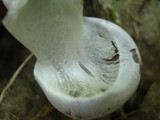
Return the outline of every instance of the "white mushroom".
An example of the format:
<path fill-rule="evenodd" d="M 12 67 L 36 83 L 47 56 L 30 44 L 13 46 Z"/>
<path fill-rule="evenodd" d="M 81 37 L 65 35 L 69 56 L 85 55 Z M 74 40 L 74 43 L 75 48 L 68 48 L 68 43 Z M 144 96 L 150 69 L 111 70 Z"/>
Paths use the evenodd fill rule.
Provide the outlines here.
<path fill-rule="evenodd" d="M 61 112 L 71 117 L 81 119 L 91 119 L 101 117 L 114 111 L 123 105 L 135 91 L 139 83 L 140 77 L 140 73 L 141 59 L 137 47 L 131 37 L 120 27 L 108 21 L 96 18 L 86 17 L 82 17 L 83 6 L 80 0 L 14 0 L 2 0 L 8 9 L 8 15 L 4 18 L 3 23 L 10 32 L 36 56 L 37 60 L 34 70 L 34 76 L 50 102 Z"/>

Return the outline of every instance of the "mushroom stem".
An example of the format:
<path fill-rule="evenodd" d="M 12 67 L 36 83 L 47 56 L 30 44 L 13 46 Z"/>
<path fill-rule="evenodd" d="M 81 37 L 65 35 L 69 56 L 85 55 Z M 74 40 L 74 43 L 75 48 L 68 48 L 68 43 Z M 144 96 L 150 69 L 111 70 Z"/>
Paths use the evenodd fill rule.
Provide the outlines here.
<path fill-rule="evenodd" d="M 33 0 L 29 0 L 24 3 L 23 1 L 16 0 L 15 3 L 10 2 L 10 0 L 3 0 L 9 11 L 6 18 L 3 21 L 4 24 L 9 30 L 17 39 L 18 40 L 30 50 L 31 50 L 36 57 L 37 57 L 38 61 L 39 62 L 43 63 L 62 64 L 66 62 L 65 59 L 71 60 L 82 59 L 84 58 L 83 45 L 83 31 L 82 33 L 83 25 L 83 16 L 82 18 L 83 6 L 80 0 L 66 0 L 68 1 L 60 0 L 48 0 L 44 2 L 43 0 L 39 0 L 38 2 Z M 16 11 L 18 4 L 23 4 L 20 8 Z"/>

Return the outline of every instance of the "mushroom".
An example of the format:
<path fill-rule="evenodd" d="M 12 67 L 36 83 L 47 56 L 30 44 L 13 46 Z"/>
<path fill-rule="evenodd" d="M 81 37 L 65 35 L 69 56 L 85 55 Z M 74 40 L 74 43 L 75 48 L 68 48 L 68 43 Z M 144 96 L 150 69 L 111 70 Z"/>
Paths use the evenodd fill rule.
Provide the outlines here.
<path fill-rule="evenodd" d="M 4 26 L 14 35 L 16 39 L 26 46 L 36 57 L 37 61 L 34 68 L 34 74 L 35 78 L 44 92 L 46 96 L 56 109 L 68 116 L 79 119 L 94 119 L 111 113 L 122 106 L 130 97 L 135 92 L 140 80 L 140 74 L 141 58 L 137 46 L 129 35 L 121 28 L 113 23 L 102 19 L 90 17 L 82 17 L 83 6 L 81 0 L 38 0 L 2 0 L 9 11 L 3 21 Z"/>

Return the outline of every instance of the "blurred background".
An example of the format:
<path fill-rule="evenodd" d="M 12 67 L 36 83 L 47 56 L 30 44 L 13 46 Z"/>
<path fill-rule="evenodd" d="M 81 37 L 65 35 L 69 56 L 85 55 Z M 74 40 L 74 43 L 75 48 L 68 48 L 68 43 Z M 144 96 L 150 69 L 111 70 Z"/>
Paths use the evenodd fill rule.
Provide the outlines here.
<path fill-rule="evenodd" d="M 141 82 L 136 92 L 130 99 L 127 103 L 118 110 L 113 113 L 102 118 L 96 119 L 97 120 L 160 120 L 160 14 L 160 0 L 84 0 L 84 16 L 92 16 L 102 18 L 113 22 L 120 25 L 124 29 L 130 34 L 135 41 L 140 51 L 143 63 L 142 68 L 142 73 Z M 34 79 L 33 74 L 33 69 L 35 61 L 35 58 L 33 57 L 22 71 L 11 87 L 8 91 L 5 98 L 0 105 L 0 120 L 73 120 L 57 111 L 48 101 Z M 1 93 L 14 73 L 20 65 L 30 53 L 27 49 L 16 40 L 4 27 L 0 22 L 0 91 Z M 1 20 L 7 11 L 3 6 L 1 0 L 0 1 L 0 16 Z"/>

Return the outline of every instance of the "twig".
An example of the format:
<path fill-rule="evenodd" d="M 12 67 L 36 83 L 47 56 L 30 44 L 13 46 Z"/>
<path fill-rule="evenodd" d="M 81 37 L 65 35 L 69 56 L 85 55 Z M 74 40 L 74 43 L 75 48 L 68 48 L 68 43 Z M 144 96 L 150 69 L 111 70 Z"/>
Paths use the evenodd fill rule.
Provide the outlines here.
<path fill-rule="evenodd" d="M 140 112 L 143 112 L 143 109 L 139 108 L 140 109 L 136 109 L 130 112 L 126 113 L 122 110 L 124 109 L 120 109 L 120 112 L 121 116 L 115 119 L 117 120 L 121 120 L 122 118 L 125 119 L 129 118 L 130 116 Z"/>
<path fill-rule="evenodd" d="M 2 101 L 4 98 L 8 89 L 9 89 L 17 77 L 20 73 L 24 67 L 33 56 L 33 54 L 30 54 L 25 60 L 19 67 L 13 75 L 6 86 L 3 90 L 0 96 L 0 103 L 1 105 Z"/>
<path fill-rule="evenodd" d="M 128 115 L 124 112 L 122 108 L 120 108 L 120 113 L 123 118 L 123 119 L 127 119 Z"/>
<path fill-rule="evenodd" d="M 50 105 L 44 105 L 40 110 L 33 118 L 29 118 L 29 120 L 38 120 L 46 118 L 44 117 L 46 116 L 51 112 L 56 109 L 52 106 Z"/>

